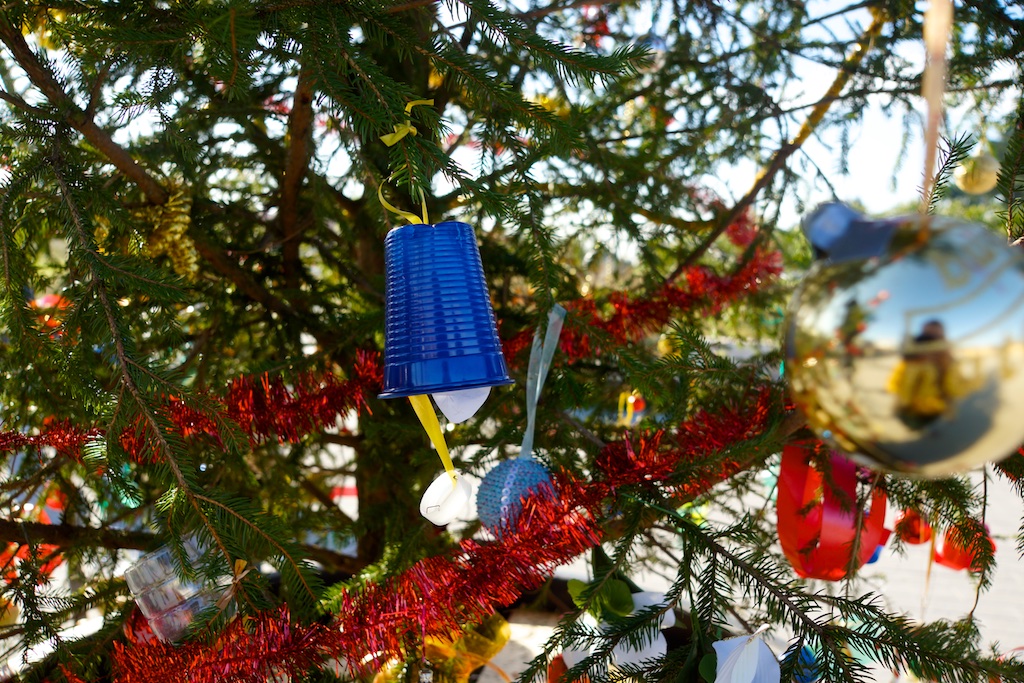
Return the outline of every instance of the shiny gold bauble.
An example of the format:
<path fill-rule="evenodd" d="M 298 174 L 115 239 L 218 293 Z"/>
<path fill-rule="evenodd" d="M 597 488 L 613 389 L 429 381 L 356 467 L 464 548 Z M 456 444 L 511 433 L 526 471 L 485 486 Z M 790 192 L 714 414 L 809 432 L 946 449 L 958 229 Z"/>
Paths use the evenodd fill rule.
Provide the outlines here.
<path fill-rule="evenodd" d="M 970 157 L 954 171 L 954 181 L 958 188 L 967 194 L 984 194 L 989 192 L 997 186 L 1000 163 L 995 157 L 988 153 L 984 153 Z"/>
<path fill-rule="evenodd" d="M 811 268 L 791 302 L 786 325 L 786 374 L 794 403 L 805 413 L 809 426 L 824 438 L 871 466 L 912 475 L 945 477 L 1009 455 L 1024 442 L 1024 421 L 1018 405 L 1024 393 L 1024 254 L 982 226 L 933 216 L 924 232 L 921 217 L 911 216 L 887 222 L 868 221 L 850 226 L 852 239 L 876 226 L 890 225 L 894 232 L 875 257 L 821 260 Z"/>

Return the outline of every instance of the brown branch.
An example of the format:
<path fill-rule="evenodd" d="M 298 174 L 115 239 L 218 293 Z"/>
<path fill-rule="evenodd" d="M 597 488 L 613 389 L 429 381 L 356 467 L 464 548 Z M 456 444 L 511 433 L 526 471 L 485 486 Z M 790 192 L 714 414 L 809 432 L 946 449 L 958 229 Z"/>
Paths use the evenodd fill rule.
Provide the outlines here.
<path fill-rule="evenodd" d="M 140 531 L 125 531 L 106 528 L 83 527 L 66 524 L 46 524 L 37 522 L 1 519 L 0 524 L 0 540 L 9 543 L 23 543 L 30 541 L 35 543 L 53 545 L 64 548 L 83 544 L 114 549 L 123 549 L 150 550 L 160 545 L 160 538 L 152 533 Z"/>
<path fill-rule="evenodd" d="M 57 525 L 17 520 L 0 520 L 0 542 L 13 543 L 25 543 L 29 541 L 43 545 L 53 545 L 64 549 L 84 545 L 114 549 L 150 551 L 160 546 L 165 540 L 159 535 L 142 531 L 125 531 L 106 528 L 87 527 L 64 524 Z M 356 558 L 317 546 L 303 545 L 303 549 L 311 559 L 342 572 L 354 575 L 364 568 L 365 564 Z"/>
<path fill-rule="evenodd" d="M 122 147 L 115 142 L 108 133 L 99 127 L 92 118 L 73 101 L 48 68 L 26 42 L 19 27 L 14 27 L 6 17 L 0 16 L 0 39 L 8 48 L 16 61 L 34 85 L 45 95 L 52 105 L 62 111 L 65 122 L 80 133 L 122 173 L 137 185 L 151 204 L 165 204 L 169 198 L 168 192 Z"/>
<path fill-rule="evenodd" d="M 189 235 L 192 239 L 200 256 L 218 272 L 232 282 L 244 294 L 254 301 L 258 302 L 268 310 L 277 313 L 290 316 L 294 313 L 289 306 L 282 300 L 273 295 L 220 249 L 194 230 L 190 230 Z"/>
<path fill-rule="evenodd" d="M 299 251 L 301 234 L 308 225 L 308 215 L 304 215 L 299 206 L 299 196 L 311 156 L 314 88 L 312 72 L 308 69 L 300 69 L 288 123 L 288 144 L 281 187 L 279 210 L 284 274 L 288 288 L 298 291 L 301 266 Z"/>

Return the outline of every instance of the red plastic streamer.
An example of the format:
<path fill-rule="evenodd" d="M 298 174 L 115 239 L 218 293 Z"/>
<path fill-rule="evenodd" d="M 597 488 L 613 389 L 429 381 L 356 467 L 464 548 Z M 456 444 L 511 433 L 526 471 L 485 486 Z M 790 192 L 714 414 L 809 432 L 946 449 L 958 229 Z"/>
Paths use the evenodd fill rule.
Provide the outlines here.
<path fill-rule="evenodd" d="M 498 608 L 513 603 L 524 591 L 540 586 L 557 566 L 568 562 L 600 541 L 606 504 L 620 487 L 658 487 L 684 469 L 690 482 L 676 490 L 679 495 L 697 496 L 742 468 L 740 463 L 715 457 L 720 447 L 753 437 L 765 429 L 772 399 L 771 392 L 762 389 L 751 408 L 699 413 L 680 427 L 673 440 L 660 432 L 642 436 L 636 444 L 610 443 L 598 458 L 594 482 L 582 482 L 561 471 L 553 480 L 558 496 L 526 498 L 517 525 L 492 542 L 465 540 L 449 554 L 423 559 L 401 574 L 341 596 L 337 617 L 330 627 L 289 625 L 285 612 L 258 615 L 252 629 L 245 619 L 232 624 L 213 646 L 194 641 L 175 648 L 166 644 L 117 646 L 114 657 L 121 683 L 218 683 L 222 681 L 257 682 L 268 671 L 295 677 L 324 662 L 341 661 L 352 671 L 372 669 L 392 657 L 400 657 L 410 638 L 455 638 L 466 624 L 478 623 Z"/>
<path fill-rule="evenodd" d="M 873 490 L 869 509 L 865 512 L 858 529 L 857 500 L 857 466 L 833 451 L 830 458 L 830 476 L 827 483 L 821 472 L 811 466 L 811 456 L 816 449 L 809 445 L 787 445 L 783 451 L 777 498 L 777 529 L 782 549 L 800 577 L 833 580 L 845 579 L 850 569 L 857 570 L 868 561 L 878 546 L 884 543 L 890 533 L 883 527 L 888 502 L 884 493 L 878 486 Z M 857 551 L 856 561 L 851 563 L 851 554 L 855 544 Z"/>

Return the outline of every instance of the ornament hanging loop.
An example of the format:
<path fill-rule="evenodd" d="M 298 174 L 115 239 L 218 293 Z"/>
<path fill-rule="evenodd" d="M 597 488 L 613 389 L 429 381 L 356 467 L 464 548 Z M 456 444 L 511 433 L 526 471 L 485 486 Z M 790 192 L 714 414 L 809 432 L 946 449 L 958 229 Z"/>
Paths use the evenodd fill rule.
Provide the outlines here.
<path fill-rule="evenodd" d="M 566 313 L 566 309 L 557 304 L 549 311 L 547 328 L 542 341 L 540 329 L 536 330 L 533 340 L 529 362 L 526 391 L 527 425 L 520 451 L 520 457 L 532 459 L 532 454 L 536 421 L 537 404 L 555 353 Z"/>

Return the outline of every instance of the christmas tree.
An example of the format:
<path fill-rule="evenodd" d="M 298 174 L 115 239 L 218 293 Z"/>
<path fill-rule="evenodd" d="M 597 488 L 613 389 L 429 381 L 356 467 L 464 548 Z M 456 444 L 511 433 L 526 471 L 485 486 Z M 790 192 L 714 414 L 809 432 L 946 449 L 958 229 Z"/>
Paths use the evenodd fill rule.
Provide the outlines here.
<path fill-rule="evenodd" d="M 973 621 L 918 623 L 858 591 L 857 570 L 881 539 L 885 506 L 908 511 L 896 529 L 897 544 L 917 541 L 929 526 L 946 531 L 985 587 L 993 564 L 976 477 L 916 478 L 854 467 L 817 441 L 821 422 L 779 377 L 785 306 L 813 253 L 793 224 L 815 187 L 855 201 L 857 179 L 841 176 L 849 136 L 869 102 L 910 114 L 921 100 L 923 14 L 914 3 L 629 3 L 243 0 L 139 2 L 9 2 L 0 10 L 2 382 L 3 659 L 6 675 L 29 681 L 315 681 L 428 678 L 428 669 L 461 657 L 451 644 L 487 630 L 491 615 L 546 583 L 557 566 L 588 555 L 594 580 L 569 586 L 578 605 L 523 676 L 541 679 L 560 651 L 583 653 L 562 679 L 715 680 L 733 680 L 765 656 L 757 636 L 732 653 L 715 643 L 769 623 L 789 645 L 779 656 L 782 680 L 870 681 L 862 652 L 889 669 L 941 681 L 1024 680 L 1024 665 L 988 649 Z M 385 401 L 385 328 L 418 325 L 417 317 L 387 316 L 396 282 L 385 269 L 385 239 L 407 224 L 469 223 L 479 253 L 508 373 L 474 416 L 457 423 L 403 397 L 446 390 L 397 391 Z M 1001 105 L 1020 94 L 1023 16 L 1014 2 L 978 0 L 956 6 L 944 98 L 949 106 L 974 102 L 1001 139 L 994 232 L 1015 241 L 1024 234 L 1020 189 L 1024 125 Z M 489 519 L 423 519 L 420 501 L 432 483 L 483 478 L 500 464 L 520 477 L 477 506 Z M 967 161 L 972 138 L 951 129 L 923 204 L 941 214 L 954 169 Z M 812 509 L 824 489 L 828 511 L 853 522 L 841 542 L 819 528 L 781 545 Z M 673 579 L 666 595 L 642 603 L 632 569 L 661 562 Z M 642 656 L 674 613 L 686 616 L 686 640 L 650 657 Z M 832 168 L 817 167 L 802 151 L 808 140 L 826 133 L 841 141 Z M 988 474 L 1020 482 L 1024 460 L 1012 450 L 988 453 Z M 852 310 L 838 330 L 850 349 L 868 312 Z M 710 339 L 723 337 L 759 352 L 743 360 L 721 353 Z M 808 62 L 830 74 L 821 92 L 801 82 Z M 99 615 L 99 626 L 83 633 L 68 627 L 84 614 Z M 811 563 L 827 547 L 839 561 L 816 571 Z M 422 305 L 459 306 L 449 291 Z M 751 164 L 761 169 L 751 182 L 737 182 Z M 843 581 L 839 592 L 822 589 L 824 578 Z M 788 488 L 793 475 L 814 495 Z"/>

